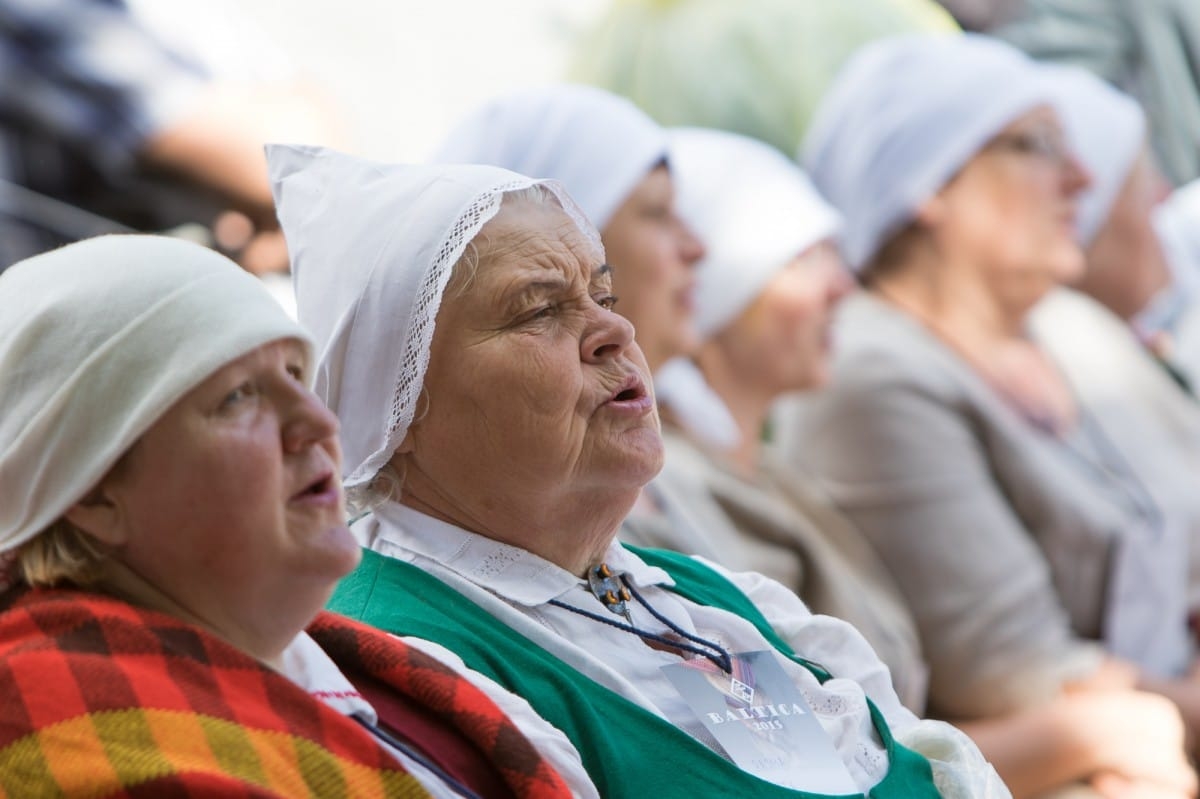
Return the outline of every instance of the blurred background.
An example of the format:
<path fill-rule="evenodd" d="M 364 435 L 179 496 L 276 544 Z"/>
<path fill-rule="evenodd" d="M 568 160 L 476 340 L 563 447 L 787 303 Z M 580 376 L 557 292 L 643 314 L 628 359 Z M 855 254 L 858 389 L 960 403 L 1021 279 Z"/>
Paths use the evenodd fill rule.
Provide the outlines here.
<path fill-rule="evenodd" d="M 210 0 L 202 4 L 163 0 L 0 0 L 0 267 L 67 241 L 103 232 L 170 231 L 216 246 L 256 273 L 285 272 L 288 263 L 274 215 L 261 145 L 269 140 L 323 144 L 384 161 L 423 161 L 457 120 L 485 100 L 517 87 L 566 80 L 592 83 L 627 96 L 663 124 L 725 128 L 761 139 L 793 158 L 823 91 L 848 56 L 867 40 L 912 31 L 965 29 L 993 33 L 1040 57 L 1082 65 L 1143 101 L 1161 168 L 1177 186 L 1200 175 L 1200 100 L 1195 53 L 1200 52 L 1200 4 L 1192 0 L 731 0 L 446 0 L 438 3 L 393 0 Z"/>

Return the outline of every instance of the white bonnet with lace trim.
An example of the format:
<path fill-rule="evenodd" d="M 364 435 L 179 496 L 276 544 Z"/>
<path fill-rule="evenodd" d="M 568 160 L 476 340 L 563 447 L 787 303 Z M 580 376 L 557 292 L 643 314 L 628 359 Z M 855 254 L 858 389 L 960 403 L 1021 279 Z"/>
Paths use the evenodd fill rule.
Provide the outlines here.
<path fill-rule="evenodd" d="M 667 159 L 666 131 L 628 100 L 600 89 L 583 85 L 564 84 L 523 90 L 492 100 L 474 112 L 452 131 L 433 158 L 437 162 L 491 164 L 534 177 L 560 181 L 598 229 L 604 229 L 617 209 L 652 169 Z"/>
<path fill-rule="evenodd" d="M 299 319 L 316 337 L 318 356 L 315 390 L 340 419 L 344 483 L 348 489 L 369 484 L 396 451 L 413 420 L 427 368 L 438 310 L 454 267 L 473 238 L 499 212 L 504 194 L 540 184 L 550 191 L 603 258 L 598 234 L 557 181 L 535 180 L 498 167 L 474 165 L 386 165 L 318 147 L 268 145 L 267 154 L 273 190 L 294 273 Z"/>

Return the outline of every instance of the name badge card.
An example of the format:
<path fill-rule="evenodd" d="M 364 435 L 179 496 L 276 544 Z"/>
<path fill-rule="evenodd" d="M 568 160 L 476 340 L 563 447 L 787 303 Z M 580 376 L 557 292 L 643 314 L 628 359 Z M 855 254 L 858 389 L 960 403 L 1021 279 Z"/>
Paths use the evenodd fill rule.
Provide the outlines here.
<path fill-rule="evenodd" d="M 813 714 L 801 692 L 784 670 L 773 651 L 755 651 L 732 655 L 733 675 L 725 673 L 707 659 L 701 658 L 662 666 L 665 675 L 733 761 L 745 771 L 780 786 L 828 795 L 861 794 L 828 735 Z"/>

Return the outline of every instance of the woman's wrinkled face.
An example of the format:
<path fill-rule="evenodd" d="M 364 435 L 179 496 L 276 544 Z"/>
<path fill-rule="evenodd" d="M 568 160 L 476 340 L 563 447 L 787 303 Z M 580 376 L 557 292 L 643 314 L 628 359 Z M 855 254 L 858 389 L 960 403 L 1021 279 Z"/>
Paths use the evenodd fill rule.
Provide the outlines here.
<path fill-rule="evenodd" d="M 831 323 L 836 305 L 854 286 L 834 244 L 826 241 L 809 248 L 776 274 L 754 301 L 737 319 L 714 337 L 713 344 L 723 350 L 725 360 L 745 384 L 759 386 L 764 394 L 774 397 L 785 392 L 818 388 L 827 381 Z"/>
<path fill-rule="evenodd" d="M 618 312 L 634 324 L 638 343 L 653 371 L 672 357 L 694 351 L 699 342 L 693 322 L 695 281 L 693 267 L 703 254 L 703 246 L 675 213 L 673 183 L 668 169 L 664 166 L 652 170 L 635 188 L 613 215 L 601 233 L 609 262 L 615 268 L 614 285 L 621 302 Z"/>
<path fill-rule="evenodd" d="M 407 498 L 453 508 L 452 515 L 482 531 L 497 506 L 514 507 L 534 513 L 550 504 L 639 490 L 661 467 L 662 446 L 649 373 L 628 321 L 613 311 L 613 271 L 557 204 L 510 197 L 474 241 L 479 251 L 479 269 L 470 281 L 451 280 L 438 314 L 424 386 L 427 400 L 397 453 L 404 459 Z M 439 492 L 440 498 L 414 497 L 413 492 Z"/>
<path fill-rule="evenodd" d="M 182 398 L 148 430 L 99 489 L 117 511 L 116 558 L 168 597 L 216 630 L 238 640 L 270 641 L 280 636 L 290 640 L 299 630 L 286 628 L 297 611 L 301 627 L 323 606 L 338 579 L 356 566 L 360 551 L 346 526 L 340 478 L 341 457 L 335 417 L 303 383 L 303 348 L 292 339 L 267 344 L 224 366 Z"/>
<path fill-rule="evenodd" d="M 1091 179 L 1067 148 L 1056 114 L 1047 107 L 1039 107 L 1016 119 L 991 139 L 938 195 L 940 213 L 935 216 L 944 256 L 952 260 L 960 258 L 980 265 L 985 281 L 1004 306 L 1020 314 L 1027 310 L 1056 285 L 1075 282 L 1083 275 L 1084 259 L 1075 234 L 1076 199 Z"/>
<path fill-rule="evenodd" d="M 1153 211 L 1169 194 L 1170 186 L 1155 166 L 1148 151 L 1143 149 L 1116 197 L 1108 217 L 1087 250 L 1088 268 L 1076 286 L 1102 303 L 1123 318 L 1131 318 L 1141 311 L 1170 280 L 1170 270 L 1153 222 Z"/>

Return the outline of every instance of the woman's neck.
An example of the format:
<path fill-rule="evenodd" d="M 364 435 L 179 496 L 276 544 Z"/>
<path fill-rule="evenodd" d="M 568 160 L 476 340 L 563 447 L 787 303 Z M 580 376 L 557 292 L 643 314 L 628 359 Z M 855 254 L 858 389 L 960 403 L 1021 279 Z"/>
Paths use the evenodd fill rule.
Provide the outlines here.
<path fill-rule="evenodd" d="M 276 671 L 281 669 L 283 651 L 299 631 L 289 637 L 273 642 L 266 642 L 258 640 L 235 625 L 222 623 L 194 612 L 146 579 L 142 575 L 119 560 L 110 559 L 105 562 L 99 581 L 96 586 L 101 591 L 138 607 L 159 612 L 204 629 Z M 279 623 L 281 630 L 287 621 L 280 619 Z"/>
<path fill-rule="evenodd" d="M 584 575 L 589 567 L 599 563 L 617 534 L 620 524 L 637 499 L 639 488 L 603 492 L 583 491 L 553 499 L 541 494 L 504 493 L 474 504 L 464 503 L 424 475 L 410 463 L 400 502 L 424 514 L 499 542 L 526 550 L 576 575 Z"/>
<path fill-rule="evenodd" d="M 973 271 L 942 264 L 935 269 L 910 269 L 882 276 L 871 284 L 870 291 L 914 317 L 941 338 L 968 357 L 987 361 L 998 347 L 1024 337 L 1026 311 L 1016 312 L 1008 308 Z"/>
<path fill-rule="evenodd" d="M 1024 416 L 1037 426 L 1059 435 L 1075 426 L 1078 414 L 1077 404 L 1067 380 L 1038 345 L 1024 333 L 1027 310 L 1017 313 L 1008 308 L 980 281 L 965 277 L 952 277 L 958 269 L 951 267 L 919 274 L 915 270 L 885 277 L 869 286 L 872 292 L 915 319 L 959 356 Z"/>
<path fill-rule="evenodd" d="M 704 345 L 697 357 L 697 362 L 709 385 L 725 404 L 737 426 L 739 434 L 739 443 L 725 454 L 731 463 L 745 476 L 752 477 L 758 472 L 762 446 L 761 435 L 775 394 L 756 383 L 753 375 L 742 375 L 719 343 L 712 341 Z"/>

